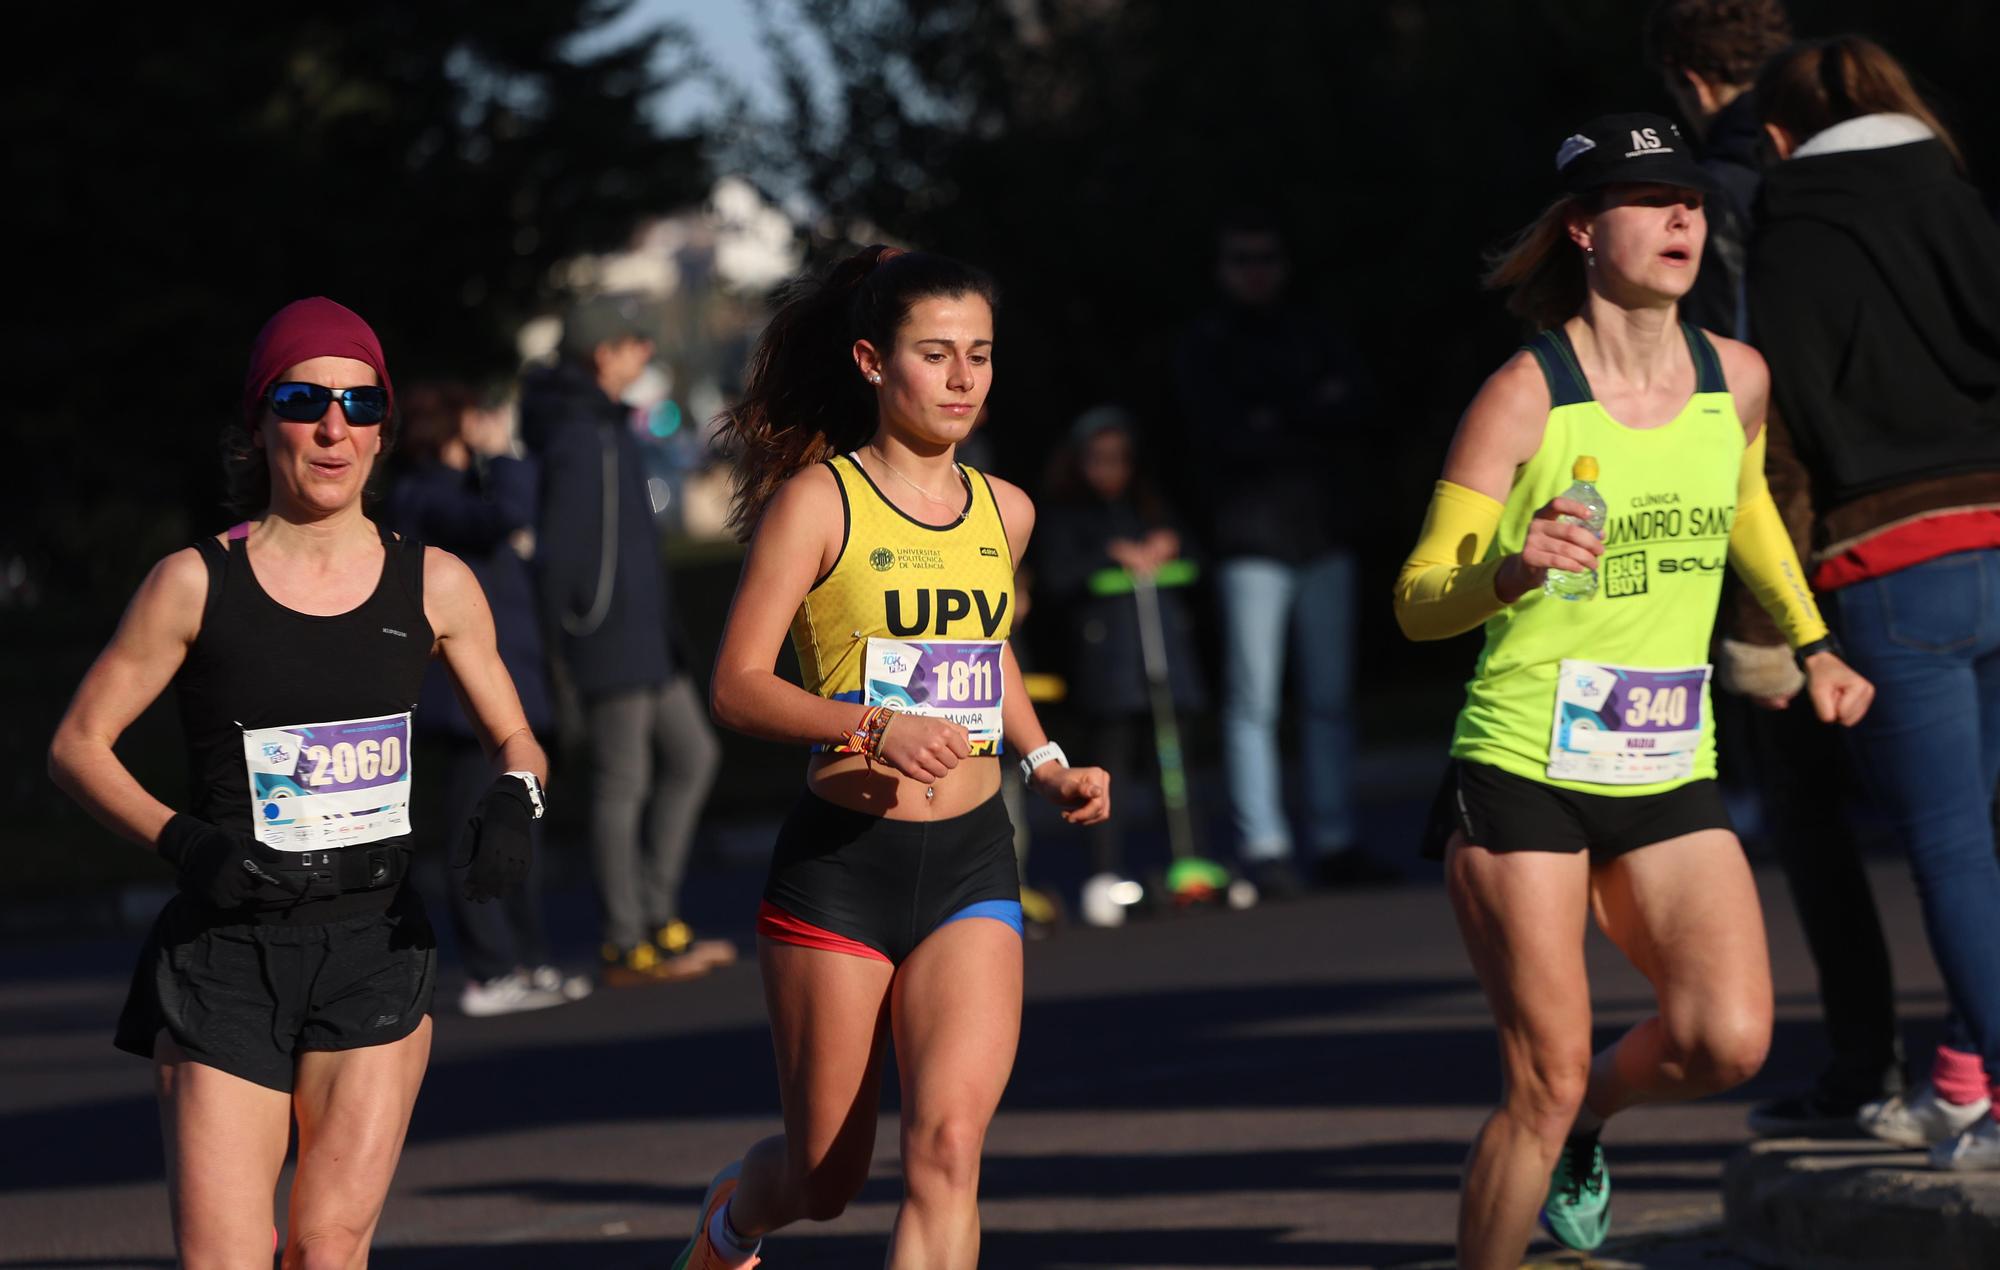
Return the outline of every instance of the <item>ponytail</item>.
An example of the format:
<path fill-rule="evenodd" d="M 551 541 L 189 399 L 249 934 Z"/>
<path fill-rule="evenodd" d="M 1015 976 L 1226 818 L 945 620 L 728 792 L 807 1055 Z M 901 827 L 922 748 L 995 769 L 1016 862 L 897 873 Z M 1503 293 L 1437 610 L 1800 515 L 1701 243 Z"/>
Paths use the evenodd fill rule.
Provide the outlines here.
<path fill-rule="evenodd" d="M 867 339 L 888 357 L 898 330 L 913 304 L 925 298 L 977 294 L 997 309 L 997 288 L 984 272 L 946 257 L 876 244 L 839 261 L 821 277 L 803 276 L 786 287 L 748 362 L 745 391 L 740 401 L 721 416 L 714 443 L 732 463 L 734 494 L 729 523 L 740 540 L 748 540 L 765 507 L 787 479 L 808 466 L 866 443 L 878 426 L 877 399 L 854 365 L 851 350 L 856 339 Z"/>
<path fill-rule="evenodd" d="M 1845 35 L 1795 44 L 1768 62 L 1757 79 L 1756 98 L 1761 121 L 1781 127 L 1798 145 L 1837 123 L 1870 114 L 1897 113 L 1915 117 L 1931 130 L 1963 172 L 1964 158 L 1954 139 L 1916 90 L 1903 67 L 1880 45 L 1862 36 Z"/>

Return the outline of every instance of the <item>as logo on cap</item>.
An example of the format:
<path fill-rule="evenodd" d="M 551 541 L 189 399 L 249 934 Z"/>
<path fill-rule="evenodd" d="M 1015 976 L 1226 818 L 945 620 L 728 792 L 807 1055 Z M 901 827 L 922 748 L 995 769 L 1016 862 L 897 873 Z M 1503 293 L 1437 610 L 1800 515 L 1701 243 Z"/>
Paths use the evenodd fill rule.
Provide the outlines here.
<path fill-rule="evenodd" d="M 1660 151 L 1671 152 L 1671 148 L 1662 141 L 1655 127 L 1630 130 L 1631 149 L 1626 157 L 1631 157 L 1641 154 Z"/>

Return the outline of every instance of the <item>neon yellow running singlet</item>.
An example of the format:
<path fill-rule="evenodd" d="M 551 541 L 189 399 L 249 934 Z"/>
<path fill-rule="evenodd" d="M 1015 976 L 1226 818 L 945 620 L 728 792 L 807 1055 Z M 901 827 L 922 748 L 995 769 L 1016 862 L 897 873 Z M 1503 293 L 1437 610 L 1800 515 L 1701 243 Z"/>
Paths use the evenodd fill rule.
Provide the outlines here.
<path fill-rule="evenodd" d="M 1533 590 L 1486 621 L 1486 641 L 1454 732 L 1452 755 L 1565 789 L 1604 795 L 1652 795 L 1716 774 L 1707 654 L 1728 554 L 1745 438 L 1714 347 L 1696 327 L 1683 327 L 1697 373 L 1697 389 L 1677 416 L 1660 427 L 1638 430 L 1617 423 L 1595 399 L 1562 328 L 1544 332 L 1528 345 L 1547 377 L 1552 403 L 1541 446 L 1515 477 L 1490 554 L 1503 556 L 1521 551 L 1534 512 L 1569 487 L 1574 459 L 1589 454 L 1600 462 L 1599 488 L 1608 510 L 1597 593 L 1577 602 Z"/>

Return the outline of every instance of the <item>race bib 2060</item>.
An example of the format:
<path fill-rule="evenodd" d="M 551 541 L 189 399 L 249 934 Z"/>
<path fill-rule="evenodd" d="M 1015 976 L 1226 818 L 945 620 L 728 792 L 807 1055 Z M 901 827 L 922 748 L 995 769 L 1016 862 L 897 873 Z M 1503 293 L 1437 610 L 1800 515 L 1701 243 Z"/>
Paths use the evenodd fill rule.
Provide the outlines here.
<path fill-rule="evenodd" d="M 375 718 L 244 730 L 244 749 L 255 838 L 275 849 L 304 852 L 373 842 L 410 833 L 409 803 L 411 786 L 410 713 Z"/>

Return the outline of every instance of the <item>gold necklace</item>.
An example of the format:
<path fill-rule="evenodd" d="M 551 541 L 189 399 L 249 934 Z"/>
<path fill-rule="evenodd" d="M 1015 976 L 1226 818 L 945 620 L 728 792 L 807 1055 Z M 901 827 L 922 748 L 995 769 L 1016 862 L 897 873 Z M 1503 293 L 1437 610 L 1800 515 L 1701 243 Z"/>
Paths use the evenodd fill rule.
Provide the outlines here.
<path fill-rule="evenodd" d="M 871 454 L 879 463 L 921 495 L 934 504 L 950 508 L 954 505 L 948 500 L 935 495 L 901 472 L 877 451 L 871 450 Z M 954 523 L 963 521 L 967 510 L 962 504 L 958 506 Z M 955 461 L 952 465 L 954 473 L 960 473 L 959 466 Z"/>

